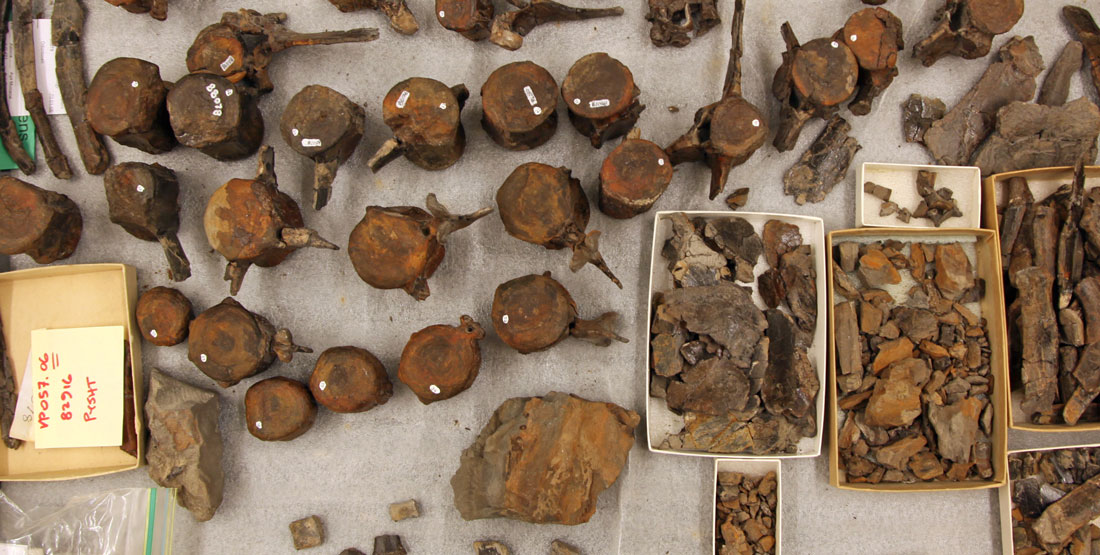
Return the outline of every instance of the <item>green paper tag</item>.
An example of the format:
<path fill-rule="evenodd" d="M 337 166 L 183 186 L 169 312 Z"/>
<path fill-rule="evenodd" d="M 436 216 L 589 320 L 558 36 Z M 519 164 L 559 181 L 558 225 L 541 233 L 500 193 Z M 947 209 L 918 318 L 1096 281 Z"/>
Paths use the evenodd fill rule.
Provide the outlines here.
<path fill-rule="evenodd" d="M 19 135 L 20 141 L 32 160 L 36 157 L 35 148 L 36 128 L 31 118 L 28 114 L 27 116 L 14 116 L 12 119 Z M 0 170 L 10 170 L 19 168 L 1 143 L 0 146 Z"/>

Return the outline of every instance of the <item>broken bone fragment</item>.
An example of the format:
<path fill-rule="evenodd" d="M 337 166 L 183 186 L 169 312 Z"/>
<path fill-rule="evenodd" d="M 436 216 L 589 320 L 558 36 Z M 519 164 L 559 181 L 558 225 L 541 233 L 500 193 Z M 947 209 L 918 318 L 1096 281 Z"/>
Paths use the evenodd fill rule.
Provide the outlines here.
<path fill-rule="evenodd" d="M 600 346 L 609 346 L 613 340 L 626 343 L 627 339 L 615 334 L 612 328 L 619 315 L 614 312 L 607 312 L 592 320 L 579 319 L 575 303 L 566 289 L 547 272 L 541 275 L 532 274 L 512 279 L 498 286 L 495 292 L 491 311 L 494 329 L 503 342 L 521 353 L 526 354 L 547 349 L 569 336 Z"/>
<path fill-rule="evenodd" d="M 249 311 L 233 298 L 227 297 L 220 303 L 202 312 L 190 323 L 188 335 L 188 359 L 205 374 L 223 387 L 229 387 L 268 368 L 277 356 L 281 361 L 289 363 L 295 352 L 312 352 L 311 350 L 294 344 L 290 332 L 284 328 L 277 331 L 265 317 Z"/>
<path fill-rule="evenodd" d="M 302 435 L 312 427 L 317 413 L 317 407 L 308 387 L 301 382 L 283 377 L 272 377 L 257 382 L 248 388 L 244 398 L 246 425 L 251 435 L 263 441 L 290 441 Z"/>
<path fill-rule="evenodd" d="M 144 340 L 159 346 L 172 346 L 183 342 L 187 337 L 190 323 L 193 318 L 193 309 L 191 301 L 179 290 L 158 286 L 148 290 L 139 297 L 135 309 L 135 318 Z"/>
<path fill-rule="evenodd" d="M 794 197 L 796 204 L 815 203 L 824 200 L 834 186 L 845 178 L 850 164 L 855 155 L 862 147 L 854 137 L 848 136 L 852 126 L 840 116 L 834 116 L 826 125 L 823 131 L 796 163 L 784 174 L 784 193 Z"/>
<path fill-rule="evenodd" d="M 148 395 L 144 409 L 150 436 L 146 459 L 150 478 L 162 487 L 178 488 L 177 502 L 191 512 L 198 521 L 211 520 L 222 501 L 225 478 L 222 464 L 223 442 L 218 430 L 219 410 L 218 396 L 213 392 L 192 386 L 155 369 L 151 372 Z"/>
<path fill-rule="evenodd" d="M 405 501 L 390 504 L 388 510 L 392 521 L 397 522 L 412 518 L 418 518 L 420 514 L 418 503 L 413 498 Z"/>
<path fill-rule="evenodd" d="M 297 249 L 307 247 L 337 250 L 337 246 L 323 239 L 313 230 L 305 227 L 301 212 L 297 204 L 290 196 L 279 190 L 274 170 L 274 150 L 266 144 L 259 154 L 257 176 L 251 179 L 231 179 L 214 192 L 207 203 L 203 219 L 206 237 L 210 245 L 227 260 L 224 279 L 230 282 L 230 295 L 236 295 L 247 271 L 251 266 L 270 267 L 276 266 Z"/>
<path fill-rule="evenodd" d="M 648 11 L 645 17 L 651 24 L 649 35 L 652 43 L 657 47 L 668 46 L 683 47 L 690 43 L 693 36 L 697 38 L 721 23 L 716 0 L 648 0 Z"/>
<path fill-rule="evenodd" d="M 524 37 L 537 26 L 549 23 L 564 21 L 575 21 L 617 16 L 624 14 L 623 8 L 617 6 L 608 8 L 578 8 L 561 4 L 552 0 L 531 0 L 527 2 L 513 2 L 518 9 L 496 14 L 491 21 L 489 37 L 490 42 L 508 50 L 517 50 L 523 45 Z"/>
<path fill-rule="evenodd" d="M 436 198 L 434 194 L 429 194 L 426 201 L 427 210 L 409 206 L 386 207 L 368 206 L 364 216 L 351 232 L 348 242 L 348 255 L 357 274 L 367 284 L 379 289 L 401 289 L 418 300 L 424 300 L 431 294 L 427 281 L 434 273 L 446 254 L 445 242 L 449 235 L 472 224 L 492 211 L 491 206 L 466 215 L 452 215 Z"/>
<path fill-rule="evenodd" d="M 138 14 L 143 14 L 147 13 L 153 18 L 159 21 L 166 21 L 167 13 L 167 0 L 106 0 L 108 3 L 121 8 L 131 13 Z"/>
<path fill-rule="evenodd" d="M 919 58 L 924 66 L 932 66 L 940 59 L 946 56 L 956 56 L 966 59 L 974 59 L 982 57 L 989 53 L 994 36 L 1008 32 L 1024 14 L 1024 0 L 946 0 L 943 5 L 936 13 L 936 25 L 931 33 L 914 46 L 913 56 Z"/>
<path fill-rule="evenodd" d="M 386 403 L 392 395 L 392 384 L 382 363 L 370 351 L 352 346 L 342 346 L 327 349 L 319 356 L 310 375 L 309 388 L 313 397 L 318 403 L 335 412 L 344 413 L 352 413 L 363 412 Z"/>
<path fill-rule="evenodd" d="M 598 495 L 614 484 L 625 464 L 634 441 L 634 430 L 640 421 L 638 414 L 611 403 L 593 402 L 566 393 L 553 392 L 543 397 L 511 398 L 500 405 L 472 445 L 462 452 L 459 468 L 451 480 L 456 506 L 464 520 L 502 517 L 534 523 L 575 525 L 585 523 L 595 514 Z M 554 488 L 541 487 L 548 479 L 554 481 Z"/>
<path fill-rule="evenodd" d="M 280 122 L 280 130 L 284 140 L 296 152 L 311 159 L 315 164 L 313 174 L 313 207 L 318 210 L 327 204 L 339 166 L 348 160 L 358 145 L 364 133 L 365 115 L 363 108 L 335 90 L 319 85 L 309 85 L 293 96 L 283 112 Z"/>
<path fill-rule="evenodd" d="M 530 162 L 519 166 L 508 176 L 496 193 L 498 212 L 507 232 L 518 239 L 553 250 L 571 248 L 573 253 L 569 268 L 575 272 L 588 264 L 593 264 L 620 288 L 623 286 L 607 265 L 599 251 L 599 231 L 585 232 L 590 214 L 588 199 L 579 182 L 567 167 L 556 168 L 545 164 Z"/>
<path fill-rule="evenodd" d="M 317 547 L 324 543 L 324 531 L 323 524 L 319 516 L 315 515 L 291 522 L 289 528 L 292 535 L 293 542 L 295 550 L 300 550 L 308 548 Z"/>
<path fill-rule="evenodd" d="M 419 25 L 414 16 L 407 6 L 405 0 L 328 0 L 342 12 L 346 13 L 366 9 L 375 10 L 384 14 L 389 20 L 390 28 L 404 35 L 414 35 L 419 29 Z"/>
<path fill-rule="evenodd" d="M 179 187 L 176 175 L 173 171 L 158 164 L 148 164 L 137 162 L 128 162 L 112 166 L 104 175 L 104 185 L 108 206 L 109 219 L 120 226 L 133 236 L 144 241 L 159 242 L 163 248 L 168 264 L 168 276 L 174 281 L 183 281 L 191 276 L 190 264 L 177 235 L 180 225 L 179 216 L 180 206 L 178 201 Z"/>
<path fill-rule="evenodd" d="M 485 335 L 483 328 L 469 316 L 463 315 L 460 319 L 460 324 L 456 326 L 441 324 L 429 326 L 412 334 L 402 352 L 398 370 L 398 378 L 410 388 L 422 403 L 426 405 L 453 397 L 469 388 L 477 378 L 481 363 L 480 341 Z"/>

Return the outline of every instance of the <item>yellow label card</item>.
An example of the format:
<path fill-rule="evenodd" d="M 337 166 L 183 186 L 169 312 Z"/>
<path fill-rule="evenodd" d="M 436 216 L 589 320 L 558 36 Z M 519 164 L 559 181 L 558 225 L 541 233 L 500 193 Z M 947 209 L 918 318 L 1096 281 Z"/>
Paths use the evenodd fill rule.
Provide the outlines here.
<path fill-rule="evenodd" d="M 27 375 L 33 382 L 34 417 L 32 422 L 35 449 L 53 448 L 118 446 L 122 443 L 124 348 L 124 331 L 122 325 L 84 328 L 32 330 L 31 335 L 31 371 Z"/>

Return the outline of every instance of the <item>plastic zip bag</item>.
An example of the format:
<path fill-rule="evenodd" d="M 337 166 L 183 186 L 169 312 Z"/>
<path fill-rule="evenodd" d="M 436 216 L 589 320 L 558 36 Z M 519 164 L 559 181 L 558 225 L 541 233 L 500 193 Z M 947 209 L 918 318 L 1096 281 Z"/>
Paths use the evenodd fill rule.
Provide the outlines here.
<path fill-rule="evenodd" d="M 0 490 L 0 555 L 49 555 L 53 554 L 104 555 L 122 554 L 167 555 L 172 554 L 172 537 L 176 503 L 176 490 L 167 488 L 125 488 L 75 498 L 59 509 L 53 510 L 34 508 L 24 511 Z"/>

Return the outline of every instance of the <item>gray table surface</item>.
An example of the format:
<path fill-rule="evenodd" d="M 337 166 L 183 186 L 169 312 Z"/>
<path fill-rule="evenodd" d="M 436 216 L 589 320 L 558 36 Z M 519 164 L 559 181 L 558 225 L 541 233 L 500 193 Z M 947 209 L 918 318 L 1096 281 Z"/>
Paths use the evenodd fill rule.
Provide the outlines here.
<path fill-rule="evenodd" d="M 504 541 L 518 553 L 545 553 L 552 538 L 564 538 L 592 554 L 710 553 L 712 460 L 649 453 L 642 425 L 622 478 L 602 496 L 592 521 L 576 527 L 540 526 L 499 519 L 464 522 L 455 509 L 449 482 L 460 457 L 499 403 L 508 398 L 566 391 L 644 411 L 645 305 L 653 213 L 625 221 L 612 220 L 594 209 L 590 229 L 601 229 L 605 256 L 626 287 L 619 291 L 592 267 L 570 274 L 566 252 L 544 250 L 509 237 L 496 214 L 452 237 L 446 258 L 431 282 L 432 297 L 418 303 L 400 291 L 376 291 L 357 279 L 345 251 L 301 251 L 276 268 L 251 270 L 237 299 L 316 350 L 349 343 L 372 350 L 393 372 L 408 334 L 433 323 L 453 323 L 467 313 L 488 327 L 491 296 L 497 284 L 520 275 L 550 270 L 571 291 L 583 316 L 618 310 L 621 330 L 632 342 L 603 349 L 570 340 L 544 352 L 521 357 L 490 332 L 484 343 L 481 375 L 469 391 L 447 402 L 424 406 L 399 382 L 390 403 L 363 414 L 341 415 L 322 410 L 312 431 L 291 443 L 263 443 L 246 434 L 242 398 L 254 378 L 220 391 L 227 477 L 224 502 L 213 520 L 199 524 L 181 510 L 175 533 L 177 553 L 287 553 L 293 551 L 286 523 L 314 513 L 324 518 L 328 540 L 317 552 L 336 552 L 351 545 L 369 551 L 373 535 L 399 532 L 413 553 L 471 553 L 470 542 L 488 537 Z M 289 97 L 309 83 L 329 85 L 367 106 L 368 128 L 359 150 L 340 171 L 331 203 L 319 213 L 304 207 L 306 223 L 343 248 L 365 205 L 420 205 L 429 191 L 456 212 L 492 205 L 495 190 L 516 165 L 530 160 L 571 167 L 592 200 L 599 166 L 612 144 L 597 152 L 563 118 L 551 142 L 529 152 L 507 152 L 491 142 L 480 127 L 480 86 L 492 70 L 509 62 L 529 59 L 547 68 L 559 82 L 576 58 L 603 50 L 631 67 L 647 107 L 638 124 L 645 137 L 666 145 L 689 127 L 696 108 L 719 98 L 729 40 L 727 23 L 682 49 L 656 48 L 649 42 L 644 1 L 632 0 L 621 18 L 543 26 L 532 32 L 516 53 L 469 41 L 440 27 L 427 0 L 410 1 L 422 29 L 413 37 L 397 35 L 376 12 L 342 14 L 323 0 L 269 0 L 250 7 L 289 13 L 289 27 L 301 31 L 378 26 L 382 37 L 373 43 L 297 49 L 278 55 L 270 69 L 277 89 L 260 101 L 267 123 L 265 141 L 275 146 L 280 186 L 295 198 L 308 199 L 310 164 L 286 146 L 276 128 Z M 1000 551 L 996 491 L 882 494 L 841 491 L 827 485 L 827 456 L 783 462 L 782 549 L 788 553 L 990 553 Z M 782 193 L 782 176 L 821 130 L 822 121 L 809 123 L 795 151 L 780 154 L 768 144 L 732 174 L 728 188 L 751 187 L 747 210 L 820 216 L 828 231 L 852 226 L 856 167 L 865 161 L 929 163 L 924 149 L 902 142 L 900 103 L 912 92 L 934 95 L 953 106 L 991 61 L 949 58 L 923 69 L 905 50 L 899 62 L 900 75 L 867 117 L 848 117 L 862 146 L 846 179 L 822 203 L 799 206 Z M 389 134 L 381 121 L 380 101 L 392 84 L 411 76 L 430 76 L 449 84 L 465 83 L 473 93 L 463 113 L 469 143 L 463 159 L 445 171 L 428 173 L 401 159 L 372 175 L 365 162 Z M 168 81 L 185 74 L 184 53 L 199 29 L 241 5 L 223 0 L 174 1 L 166 23 L 127 13 L 98 0 L 84 0 L 89 12 L 85 41 L 89 73 L 116 56 L 133 56 L 156 62 Z M 254 159 L 222 164 L 186 147 L 155 157 L 111 143 L 114 161 L 156 161 L 175 170 L 181 180 L 182 240 L 195 274 L 178 286 L 202 310 L 227 296 L 222 259 L 208 247 L 199 222 L 209 194 L 229 178 L 254 175 Z M 778 109 L 767 93 L 783 47 L 778 26 L 788 19 L 802 41 L 831 34 L 862 4 L 854 0 L 750 1 L 745 22 L 744 91 L 777 125 Z M 40 169 L 29 181 L 70 195 L 84 210 L 83 242 L 67 263 L 124 262 L 138 268 L 139 288 L 169 284 L 159 245 L 137 241 L 108 221 L 101 180 L 82 171 L 67 183 L 53 179 L 39 157 Z M 113 488 L 153 485 L 143 469 L 98 478 L 50 483 L 5 483 L 3 491 L 21 504 L 33 505 Z M 1058 14 L 1062 3 L 1032 0 L 1013 34 L 1033 34 L 1048 65 L 1070 37 Z M 708 173 L 702 165 L 683 165 L 655 209 L 724 209 L 721 199 L 706 200 Z M 143 364 L 207 387 L 214 385 L 186 361 L 186 347 L 159 348 L 146 345 Z M 907 46 L 927 33 L 939 1 L 894 1 L 885 5 L 903 19 Z M 1010 432 L 1010 449 L 1096 442 L 1100 434 L 1026 434 Z M 317 355 L 302 355 L 261 375 L 307 378 Z M 420 500 L 422 518 L 391 523 L 386 506 L 409 497 Z M 64 150 L 80 165 L 67 120 L 54 117 Z M 1097 94 L 1083 72 L 1074 78 L 1071 97 Z M 12 269 L 33 267 L 27 256 L 14 256 Z M 723 19 L 728 20 L 732 2 L 720 0 Z M 1096 10 L 1100 3 L 1071 1 Z"/>

